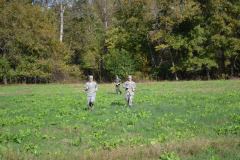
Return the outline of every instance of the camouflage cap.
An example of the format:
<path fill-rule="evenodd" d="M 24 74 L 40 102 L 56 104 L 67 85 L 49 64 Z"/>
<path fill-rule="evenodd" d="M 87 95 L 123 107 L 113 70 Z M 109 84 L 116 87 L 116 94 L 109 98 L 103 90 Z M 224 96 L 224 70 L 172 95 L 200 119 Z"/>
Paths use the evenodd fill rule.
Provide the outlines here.
<path fill-rule="evenodd" d="M 132 76 L 130 75 L 129 74 L 128 79 L 132 79 Z"/>
<path fill-rule="evenodd" d="M 90 74 L 89 79 L 93 79 L 93 75 L 91 75 Z"/>

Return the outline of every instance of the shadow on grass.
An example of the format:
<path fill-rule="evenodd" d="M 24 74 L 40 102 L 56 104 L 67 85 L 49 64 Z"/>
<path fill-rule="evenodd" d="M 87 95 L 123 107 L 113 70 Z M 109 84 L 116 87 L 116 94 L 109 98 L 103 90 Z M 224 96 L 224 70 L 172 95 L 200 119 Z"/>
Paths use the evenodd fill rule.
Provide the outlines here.
<path fill-rule="evenodd" d="M 113 106 L 122 106 L 126 104 L 118 100 L 114 100 L 116 101 L 112 101 L 111 104 Z"/>
<path fill-rule="evenodd" d="M 82 110 L 87 111 L 90 109 L 88 107 L 84 107 L 83 109 L 82 107 Z"/>

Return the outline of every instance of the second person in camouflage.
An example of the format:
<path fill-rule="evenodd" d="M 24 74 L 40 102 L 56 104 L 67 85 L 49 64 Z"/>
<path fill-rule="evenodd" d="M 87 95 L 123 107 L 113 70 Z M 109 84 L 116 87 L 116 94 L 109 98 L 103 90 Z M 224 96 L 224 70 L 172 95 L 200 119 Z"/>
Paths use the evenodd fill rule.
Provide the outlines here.
<path fill-rule="evenodd" d="M 116 76 L 116 80 L 115 78 L 114 84 L 116 87 L 116 91 L 117 95 L 119 91 L 121 95 L 121 93 L 122 93 L 120 89 L 120 86 L 121 80 L 118 76 L 117 74 Z"/>
<path fill-rule="evenodd" d="M 128 106 L 131 107 L 132 105 L 132 101 L 134 96 L 134 92 L 136 88 L 136 86 L 135 82 L 132 81 L 132 77 L 130 74 L 128 77 L 128 81 L 127 81 L 123 84 L 123 88 L 125 88 L 125 98 L 128 103 Z"/>

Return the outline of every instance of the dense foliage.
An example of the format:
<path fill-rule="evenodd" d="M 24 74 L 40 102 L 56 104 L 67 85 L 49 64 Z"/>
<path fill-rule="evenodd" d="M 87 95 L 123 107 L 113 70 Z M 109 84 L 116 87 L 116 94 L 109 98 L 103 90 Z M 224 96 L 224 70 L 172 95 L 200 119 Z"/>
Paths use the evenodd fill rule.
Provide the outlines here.
<path fill-rule="evenodd" d="M 135 79 L 165 79 L 169 80 L 176 79 L 214 79 L 234 77 L 239 76 L 240 68 L 240 0 L 178 0 L 174 1 L 168 0 L 57 0 L 0 0 L 0 75 L 2 83 L 31 83 L 52 82 L 58 80 L 64 80 L 84 78 L 89 74 L 93 74 L 100 81 L 110 81 L 116 73 L 122 77 L 133 73 Z"/>

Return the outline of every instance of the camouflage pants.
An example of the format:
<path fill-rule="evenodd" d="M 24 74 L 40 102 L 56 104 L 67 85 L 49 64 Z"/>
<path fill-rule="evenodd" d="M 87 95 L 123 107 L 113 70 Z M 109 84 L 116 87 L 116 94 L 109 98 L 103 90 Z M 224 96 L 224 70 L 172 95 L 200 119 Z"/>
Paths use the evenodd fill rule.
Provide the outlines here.
<path fill-rule="evenodd" d="M 120 89 L 120 85 L 116 85 L 116 91 L 117 95 L 119 91 L 121 95 L 121 93 L 122 93 Z"/>
<path fill-rule="evenodd" d="M 128 103 L 129 106 L 132 106 L 133 95 L 128 92 L 126 92 L 125 95 L 125 99 Z"/>
<path fill-rule="evenodd" d="M 95 100 L 95 96 L 87 96 L 87 100 L 89 109 L 93 107 Z"/>

